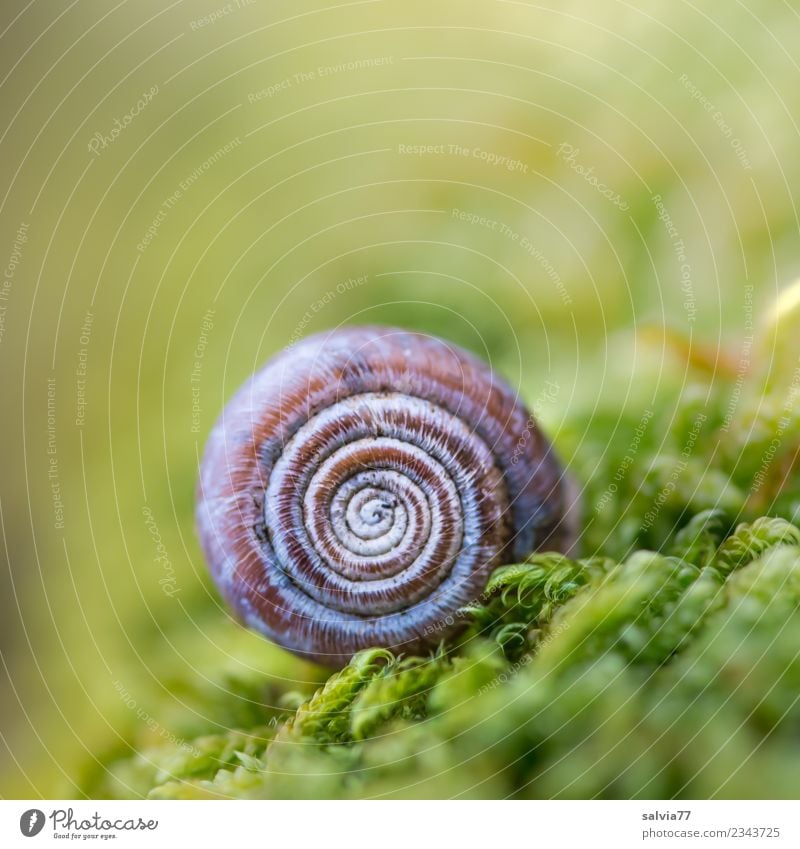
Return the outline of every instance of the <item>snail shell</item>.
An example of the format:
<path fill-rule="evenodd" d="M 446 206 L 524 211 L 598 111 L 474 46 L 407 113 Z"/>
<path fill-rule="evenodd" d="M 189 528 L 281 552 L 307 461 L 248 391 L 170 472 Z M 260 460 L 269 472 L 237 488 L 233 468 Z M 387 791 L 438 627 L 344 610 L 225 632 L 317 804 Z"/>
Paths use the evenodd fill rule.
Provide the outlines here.
<path fill-rule="evenodd" d="M 279 354 L 245 384 L 227 406 L 209 438 L 200 473 L 197 512 L 199 535 L 211 572 L 224 597 L 244 623 L 293 652 L 328 665 L 340 665 L 365 646 L 386 646 L 397 652 L 420 652 L 442 640 L 457 623 L 457 609 L 479 598 L 492 571 L 501 564 L 522 560 L 538 547 L 566 551 L 573 542 L 566 481 L 552 449 L 512 390 L 474 356 L 439 339 L 387 327 L 353 327 L 313 336 Z"/>

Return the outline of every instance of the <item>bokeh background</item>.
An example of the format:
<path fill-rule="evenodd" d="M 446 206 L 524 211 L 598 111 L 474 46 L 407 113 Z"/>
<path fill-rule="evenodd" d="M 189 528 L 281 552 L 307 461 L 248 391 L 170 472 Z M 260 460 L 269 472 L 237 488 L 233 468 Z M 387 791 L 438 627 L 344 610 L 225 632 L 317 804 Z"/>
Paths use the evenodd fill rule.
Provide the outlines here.
<path fill-rule="evenodd" d="M 797 213 L 800 12 L 787 0 L 592 2 L 365 0 L 343 3 L 267 0 L 147 0 L 47 2 L 4 0 L 0 14 L 0 267 L 0 511 L 1 795 L 19 798 L 71 793 L 77 768 L 114 742 L 123 715 L 157 739 L 171 723 L 166 707 L 149 713 L 147 693 L 166 689 L 164 668 L 203 680 L 221 659 L 303 686 L 318 676 L 230 623 L 208 579 L 193 531 L 193 490 L 204 439 L 227 398 L 273 352 L 302 336 L 347 322 L 391 323 L 440 334 L 484 356 L 523 393 L 557 443 L 564 424 L 646 400 L 663 383 L 685 380 L 679 347 L 715 363 L 728 348 L 736 352 L 776 293 L 800 272 Z M 173 710 L 186 712 L 183 694 L 172 692 Z"/>

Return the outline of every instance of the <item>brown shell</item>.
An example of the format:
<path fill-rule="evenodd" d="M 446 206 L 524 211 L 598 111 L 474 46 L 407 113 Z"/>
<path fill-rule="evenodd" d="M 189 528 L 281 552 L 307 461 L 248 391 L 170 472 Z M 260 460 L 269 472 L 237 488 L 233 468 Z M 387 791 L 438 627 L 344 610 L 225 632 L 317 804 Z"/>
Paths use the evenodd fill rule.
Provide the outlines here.
<path fill-rule="evenodd" d="M 202 464 L 198 492 L 197 519 L 200 539 L 216 584 L 243 622 L 291 651 L 328 665 L 343 665 L 357 650 L 378 645 L 400 652 L 421 652 L 441 641 L 458 623 L 457 610 L 479 598 L 490 574 L 498 565 L 521 560 L 538 547 L 565 551 L 572 543 L 564 475 L 551 447 L 513 391 L 473 355 L 436 338 L 388 327 L 353 327 L 314 336 L 280 353 L 242 387 L 224 410 L 209 439 Z"/>

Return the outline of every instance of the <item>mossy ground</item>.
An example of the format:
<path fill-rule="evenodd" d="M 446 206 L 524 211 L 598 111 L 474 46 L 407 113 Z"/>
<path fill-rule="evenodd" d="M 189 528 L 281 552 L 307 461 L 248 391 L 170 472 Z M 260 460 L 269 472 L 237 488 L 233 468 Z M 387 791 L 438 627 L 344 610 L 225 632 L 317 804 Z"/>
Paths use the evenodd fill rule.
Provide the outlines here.
<path fill-rule="evenodd" d="M 208 624 L 211 639 L 228 640 L 231 659 L 246 651 L 254 655 L 250 674 L 234 673 L 223 664 L 192 680 L 163 678 L 152 703 L 126 712 L 107 750 L 88 760 L 74 792 L 95 797 L 206 798 L 549 797 L 795 797 L 800 795 L 800 536 L 800 482 L 793 473 L 800 444 L 800 406 L 795 375 L 750 377 L 744 386 L 695 374 L 691 386 L 660 402 L 678 413 L 642 418 L 641 408 L 609 418 L 608 426 L 631 436 L 611 439 L 600 416 L 560 434 L 560 445 L 586 488 L 582 560 L 544 552 L 495 573 L 481 598 L 460 613 L 464 626 L 459 636 L 428 657 L 397 657 L 381 646 L 361 653 L 333 676 L 298 662 L 266 643 L 257 642 L 221 617 Z M 736 422 L 725 420 L 735 393 Z"/>

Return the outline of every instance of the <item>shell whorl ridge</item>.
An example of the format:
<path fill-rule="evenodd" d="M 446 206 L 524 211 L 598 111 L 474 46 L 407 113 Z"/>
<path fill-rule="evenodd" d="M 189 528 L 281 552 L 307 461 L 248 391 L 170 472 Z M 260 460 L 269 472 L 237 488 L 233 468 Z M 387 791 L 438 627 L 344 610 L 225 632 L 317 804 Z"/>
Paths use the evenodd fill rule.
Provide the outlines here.
<path fill-rule="evenodd" d="M 210 436 L 201 468 L 197 513 L 199 536 L 216 583 L 243 623 L 298 654 L 329 665 L 343 664 L 359 649 L 377 645 L 410 653 L 436 644 L 457 624 L 456 611 L 479 597 L 496 566 L 522 559 L 539 547 L 565 551 L 572 543 L 564 475 L 552 449 L 513 392 L 476 357 L 442 340 L 394 328 L 357 326 L 314 336 L 280 353 L 242 387 L 224 411 Z"/>

